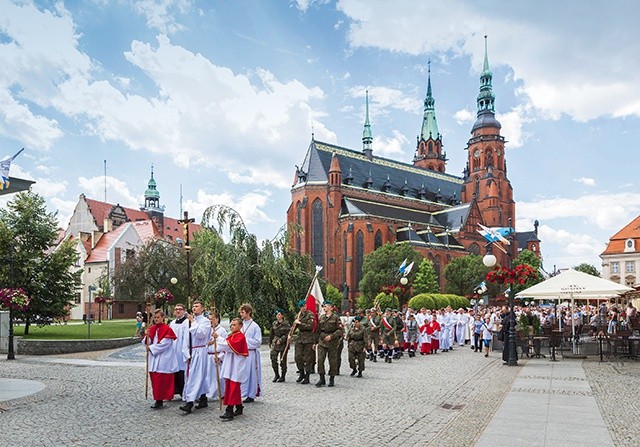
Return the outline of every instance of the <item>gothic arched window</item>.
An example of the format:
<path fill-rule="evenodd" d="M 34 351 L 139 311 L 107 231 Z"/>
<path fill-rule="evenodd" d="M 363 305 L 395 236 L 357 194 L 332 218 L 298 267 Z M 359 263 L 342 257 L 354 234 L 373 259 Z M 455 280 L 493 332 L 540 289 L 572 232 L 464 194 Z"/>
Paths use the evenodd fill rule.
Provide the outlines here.
<path fill-rule="evenodd" d="M 363 231 L 359 230 L 356 235 L 355 259 L 356 279 L 356 289 L 360 290 L 359 289 L 359 282 L 363 279 L 363 274 L 362 269 L 364 257 L 364 236 Z"/>
<path fill-rule="evenodd" d="M 313 203 L 312 208 L 312 241 L 311 254 L 315 264 L 322 266 L 324 265 L 324 232 L 323 226 L 324 222 L 323 215 L 323 206 L 320 199 L 316 199 Z"/>
<path fill-rule="evenodd" d="M 302 211 L 301 204 L 298 200 L 297 205 L 297 211 L 296 222 L 298 226 L 298 229 L 296 229 L 296 250 L 299 254 L 301 251 L 301 241 Z"/>
<path fill-rule="evenodd" d="M 378 249 L 383 244 L 382 239 L 382 235 L 380 230 L 378 230 L 375 235 L 374 245 L 375 249 Z"/>

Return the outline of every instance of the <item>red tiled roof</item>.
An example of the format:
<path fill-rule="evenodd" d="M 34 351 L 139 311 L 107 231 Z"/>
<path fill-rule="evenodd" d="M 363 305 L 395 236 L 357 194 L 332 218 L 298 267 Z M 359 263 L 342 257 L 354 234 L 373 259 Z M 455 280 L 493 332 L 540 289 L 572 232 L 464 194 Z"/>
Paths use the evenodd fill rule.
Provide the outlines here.
<path fill-rule="evenodd" d="M 104 202 L 91 199 L 85 197 L 85 200 L 89 207 L 91 213 L 94 218 L 96 224 L 100 229 L 104 226 L 104 221 L 108 216 L 112 209 L 115 205 Z M 122 206 L 128 219 L 133 222 L 143 220 L 149 220 L 149 215 L 144 211 Z"/>
<path fill-rule="evenodd" d="M 183 232 L 182 224 L 178 223 L 178 220 L 173 218 L 168 217 L 164 217 L 164 234 L 165 238 L 171 237 L 170 238 L 171 241 L 175 242 L 177 238 L 184 239 Z M 193 223 L 189 225 L 189 234 L 190 240 L 193 240 L 194 233 L 200 230 L 201 226 L 197 224 Z"/>
<path fill-rule="evenodd" d="M 90 256 L 84 261 L 88 263 L 97 262 L 106 262 L 109 248 L 132 223 L 126 223 L 121 225 L 112 231 L 104 234 L 103 235 L 92 250 L 90 250 Z"/>
<path fill-rule="evenodd" d="M 635 241 L 636 247 L 640 246 L 640 215 L 611 237 L 607 246 L 602 255 L 624 253 L 626 239 L 634 239 Z"/>
<path fill-rule="evenodd" d="M 135 230 L 138 234 L 141 239 L 146 242 L 149 239 L 154 239 L 152 238 L 160 239 L 160 234 L 156 226 L 154 221 L 147 219 L 148 220 L 133 222 L 132 224 Z"/>

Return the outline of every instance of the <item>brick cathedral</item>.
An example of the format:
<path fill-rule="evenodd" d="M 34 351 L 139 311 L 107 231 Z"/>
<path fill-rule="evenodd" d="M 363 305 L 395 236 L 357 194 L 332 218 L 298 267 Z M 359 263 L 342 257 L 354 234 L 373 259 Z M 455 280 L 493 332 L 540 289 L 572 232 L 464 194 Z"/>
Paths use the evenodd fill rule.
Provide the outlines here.
<path fill-rule="evenodd" d="M 495 118 L 494 104 L 495 98 L 485 39 L 485 54 L 477 103 L 477 118 L 471 130 L 471 137 L 467 144 L 467 164 L 461 177 L 446 173 L 446 156 L 441 135 L 438 130 L 429 71 L 422 126 L 412 163 L 406 163 L 375 156 L 372 149 L 373 138 L 369 118 L 368 93 L 366 100 L 366 114 L 362 139 L 362 150 L 354 150 L 318 141 L 313 137 L 301 167 L 297 167 L 292 190 L 292 201 L 287 213 L 287 224 L 297 224 L 302 230 L 291 240 L 291 249 L 311 255 L 316 265 L 322 265 L 324 278 L 340 289 L 347 284 L 351 300 L 358 294 L 358 284 L 363 275 L 362 268 L 364 256 L 386 243 L 407 242 L 433 262 L 442 289 L 444 285 L 443 269 L 452 259 L 472 253 L 481 255 L 485 253 L 485 239 L 477 232 L 479 223 L 488 226 L 515 226 L 515 205 L 512 186 L 508 178 L 505 157 L 505 139 L 500 134 L 501 125 Z M 534 231 L 516 233 L 511 250 L 514 254 L 525 247 L 540 256 L 536 221 Z M 507 264 L 507 255 L 494 251 L 499 263 Z"/>

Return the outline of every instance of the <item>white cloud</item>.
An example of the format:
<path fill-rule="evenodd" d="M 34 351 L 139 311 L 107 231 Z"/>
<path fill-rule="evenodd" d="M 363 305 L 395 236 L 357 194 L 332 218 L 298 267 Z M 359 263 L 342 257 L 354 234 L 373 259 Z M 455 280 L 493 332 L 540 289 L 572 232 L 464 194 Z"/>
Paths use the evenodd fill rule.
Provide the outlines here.
<path fill-rule="evenodd" d="M 467 109 L 463 109 L 455 112 L 454 117 L 459 125 L 466 125 L 475 122 L 476 118 L 476 113 L 473 111 Z"/>
<path fill-rule="evenodd" d="M 265 191 L 255 191 L 240 195 L 235 195 L 229 192 L 224 192 L 216 194 L 210 194 L 200 189 L 197 193 L 197 200 L 187 200 L 184 204 L 184 209 L 188 209 L 193 215 L 201 217 L 207 208 L 214 205 L 225 205 L 231 207 L 239 213 L 246 225 L 256 224 L 262 222 L 274 222 L 263 209 L 268 203 L 272 193 Z"/>
<path fill-rule="evenodd" d="M 119 204 L 123 206 L 137 209 L 145 201 L 142 195 L 137 196 L 131 193 L 126 183 L 123 181 L 107 175 L 106 180 L 107 197 L 106 200 L 108 203 Z M 88 197 L 97 200 L 104 200 L 105 188 L 105 177 L 101 176 L 92 178 L 78 177 L 78 184 L 82 192 Z"/>
<path fill-rule="evenodd" d="M 502 125 L 501 133 L 509 143 L 509 147 L 512 148 L 522 147 L 525 141 L 530 135 L 524 133 L 522 128 L 524 123 L 531 121 L 529 108 L 521 105 L 514 108 L 509 112 L 503 114 L 497 113 L 496 118 Z"/>
<path fill-rule="evenodd" d="M 382 136 L 375 136 L 372 143 L 373 155 L 385 157 L 393 157 L 394 155 L 403 154 L 402 145 L 409 143 L 408 139 L 403 134 L 396 130 L 393 131 L 394 136 L 389 138 Z"/>
<path fill-rule="evenodd" d="M 574 181 L 582 184 L 586 186 L 595 186 L 596 182 L 595 183 L 595 179 L 586 177 L 582 177 L 574 179 Z"/>
<path fill-rule="evenodd" d="M 352 48 L 374 48 L 417 55 L 431 54 L 453 56 L 471 55 L 473 71 L 480 72 L 484 53 L 482 36 L 489 30 L 489 57 L 492 68 L 504 64 L 511 67 L 513 80 L 522 84 L 519 90 L 524 101 L 528 101 L 547 117 L 557 117 L 566 114 L 581 122 L 603 116 L 621 117 L 631 115 L 640 116 L 640 59 L 635 45 L 621 45 L 620 42 L 633 42 L 640 39 L 640 29 L 635 25 L 637 4 L 630 1 L 611 2 L 597 1 L 589 6 L 594 10 L 600 10 L 603 14 L 581 14 L 579 20 L 566 20 L 576 14 L 575 5 L 568 3 L 554 4 L 554 13 L 550 16 L 547 8 L 541 8 L 535 3 L 520 4 L 518 8 L 505 7 L 504 3 L 498 3 L 493 7 L 486 7 L 475 2 L 416 2 L 408 0 L 389 2 L 372 2 L 360 0 L 340 0 L 337 6 L 350 20 L 348 38 Z M 430 18 L 428 27 L 424 26 L 424 17 Z M 615 18 L 615 25 L 602 17 Z"/>
<path fill-rule="evenodd" d="M 176 13 L 184 14 L 188 12 L 193 4 L 193 0 L 137 0 L 134 4 L 134 8 L 136 12 L 144 16 L 147 20 L 147 25 L 151 28 L 157 29 L 164 34 L 170 34 L 175 33 L 184 29 L 182 25 L 177 22 L 175 15 Z"/>
<path fill-rule="evenodd" d="M 605 243 L 588 234 L 574 233 L 568 231 L 564 229 L 556 229 L 548 225 L 541 225 L 539 228 L 539 237 L 543 242 L 542 253 L 545 254 L 544 244 L 554 244 L 563 247 L 562 256 L 554 256 L 554 261 L 558 267 L 571 267 L 579 264 L 583 262 L 587 262 L 599 268 L 601 263 L 599 256 L 605 249 Z M 548 271 L 553 266 L 545 265 Z"/>
<path fill-rule="evenodd" d="M 364 118 L 365 98 L 367 90 L 369 93 L 369 101 L 370 117 L 373 123 L 375 115 L 383 116 L 390 113 L 384 109 L 391 108 L 414 114 L 422 110 L 421 105 L 421 100 L 417 99 L 414 94 L 408 95 L 404 92 L 398 89 L 381 86 L 368 87 L 359 85 L 351 88 L 346 93 L 353 98 L 362 98 L 362 117 Z"/>
<path fill-rule="evenodd" d="M 314 5 L 321 5 L 326 4 L 330 1 L 328 0 L 293 0 L 292 2 L 295 6 L 296 8 L 302 12 L 306 12 L 309 8 L 310 7 Z"/>

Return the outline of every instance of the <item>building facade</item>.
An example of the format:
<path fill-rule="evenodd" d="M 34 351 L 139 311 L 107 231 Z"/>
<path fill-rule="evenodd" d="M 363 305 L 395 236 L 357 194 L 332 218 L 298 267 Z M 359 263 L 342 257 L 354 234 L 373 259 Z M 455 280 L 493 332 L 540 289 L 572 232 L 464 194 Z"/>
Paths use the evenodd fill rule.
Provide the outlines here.
<path fill-rule="evenodd" d="M 352 300 L 358 293 L 358 284 L 361 279 L 364 256 L 386 243 L 407 242 L 433 262 L 442 287 L 444 287 L 443 268 L 454 258 L 472 253 L 482 255 L 486 252 L 486 241 L 478 232 L 479 224 L 504 227 L 515 225 L 515 205 L 512 186 L 507 176 L 504 138 L 500 134 L 501 124 L 495 119 L 494 96 L 485 41 L 484 67 L 480 77 L 480 89 L 477 99 L 477 116 L 467 146 L 467 163 L 461 178 L 446 172 L 447 159 L 442 137 L 438 130 L 431 79 L 429 71 L 423 118 L 412 163 L 408 163 L 375 156 L 372 147 L 373 136 L 369 119 L 368 92 L 366 98 L 366 111 L 361 150 L 350 149 L 312 139 L 302 165 L 297 168 L 291 191 L 292 199 L 287 215 L 288 225 L 299 229 L 291 241 L 291 250 L 311 255 L 315 263 L 324 267 L 322 273 L 326 279 L 339 288 L 347 287 Z M 519 248 L 528 248 L 540 255 L 536 221 L 536 231 L 514 237 L 511 253 L 515 256 Z M 500 263 L 507 264 L 507 254 L 494 252 Z"/>
<path fill-rule="evenodd" d="M 640 216 L 638 216 L 610 238 L 606 248 L 600 255 L 602 262 L 602 277 L 621 284 L 631 287 L 638 285 L 638 269 L 640 266 Z"/>

